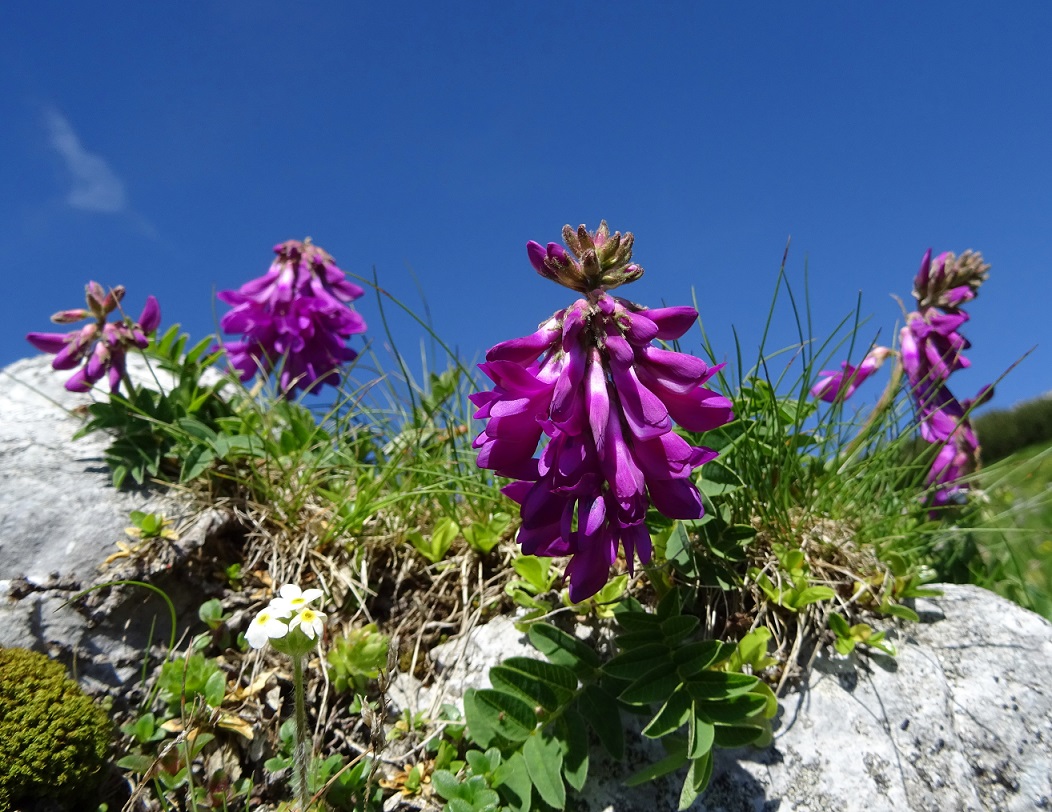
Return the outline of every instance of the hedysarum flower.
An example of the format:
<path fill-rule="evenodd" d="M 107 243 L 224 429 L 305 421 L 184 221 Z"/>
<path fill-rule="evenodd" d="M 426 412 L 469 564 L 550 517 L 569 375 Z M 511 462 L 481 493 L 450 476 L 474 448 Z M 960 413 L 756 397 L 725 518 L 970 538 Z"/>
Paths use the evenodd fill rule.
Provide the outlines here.
<path fill-rule="evenodd" d="M 718 456 L 711 448 L 693 446 L 674 431 L 675 422 L 691 433 L 711 430 L 733 419 L 731 401 L 704 385 L 719 369 L 697 358 L 653 345 L 654 341 L 680 338 L 699 316 L 692 307 L 649 309 L 609 294 L 607 290 L 639 278 L 644 269 L 631 262 L 632 234 L 610 234 L 604 221 L 596 232 L 565 227 L 563 233 L 569 251 L 555 244 L 528 243 L 527 254 L 537 273 L 585 295 L 541 324 L 534 334 L 494 345 L 479 368 L 494 382 L 494 389 L 470 395 L 478 418 L 488 422 L 473 444 L 479 449 L 478 465 L 515 480 L 502 491 L 521 506 L 522 527 L 517 538 L 524 553 L 545 556 L 572 555 L 567 571 L 571 600 L 578 602 L 595 594 L 605 582 L 621 547 L 631 570 L 637 555 L 644 564 L 650 560 L 651 540 L 644 520 L 649 505 L 673 519 L 697 519 L 703 515 L 702 500 L 690 476 L 698 466 Z M 538 458 L 533 457 L 543 436 L 550 438 Z"/>
<path fill-rule="evenodd" d="M 260 371 L 267 375 L 280 366 L 280 388 L 285 397 L 292 398 L 297 389 L 314 393 L 324 385 L 338 383 L 340 366 L 354 360 L 358 354 L 344 343 L 350 336 L 364 332 L 367 326 L 362 318 L 348 304 L 363 295 L 363 290 L 348 280 L 331 255 L 308 240 L 292 240 L 276 245 L 273 251 L 278 255 L 265 275 L 247 283 L 237 290 L 220 291 L 216 296 L 234 307 L 220 321 L 223 332 L 243 335 L 241 340 L 224 344 L 232 365 L 239 372 L 242 381 L 246 381 Z"/>
<path fill-rule="evenodd" d="M 879 346 L 872 348 L 857 368 L 845 360 L 840 371 L 821 370 L 818 382 L 810 390 L 810 395 L 829 403 L 850 398 L 861 384 L 879 368 L 887 356 L 894 351 L 886 347 Z"/>
<path fill-rule="evenodd" d="M 125 294 L 124 286 L 117 286 L 107 291 L 98 282 L 92 281 L 86 285 L 85 292 L 87 307 L 61 311 L 50 317 L 54 323 L 68 324 L 94 317 L 94 322 L 67 333 L 30 332 L 25 338 L 40 351 L 57 355 L 51 365 L 55 370 L 68 370 L 84 364 L 64 385 L 68 391 L 87 392 L 105 376 L 112 391 L 116 393 L 125 374 L 127 347 L 134 346 L 144 350 L 149 344 L 148 336 L 156 331 L 161 318 L 159 305 L 155 297 L 149 296 L 138 320 L 134 321 L 124 315 L 119 321 L 109 322 L 109 315 L 118 309 Z"/>

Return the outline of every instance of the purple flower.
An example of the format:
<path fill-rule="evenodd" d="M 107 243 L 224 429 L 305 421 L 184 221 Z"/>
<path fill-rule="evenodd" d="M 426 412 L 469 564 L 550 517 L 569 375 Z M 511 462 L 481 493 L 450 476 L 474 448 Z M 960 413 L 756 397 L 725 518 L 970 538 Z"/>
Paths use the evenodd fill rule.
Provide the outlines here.
<path fill-rule="evenodd" d="M 971 365 L 963 353 L 971 344 L 958 330 L 969 318 L 960 306 L 976 297 L 979 287 L 988 276 L 989 267 L 978 253 L 967 251 L 958 257 L 946 251 L 933 260 L 930 248 L 923 259 L 914 283 L 914 295 L 919 309 L 907 315 L 907 324 L 900 332 L 900 358 L 916 408 L 921 436 L 926 441 L 940 446 L 926 480 L 932 489 L 930 503 L 934 508 L 958 502 L 970 484 L 962 480 L 977 469 L 979 462 L 979 443 L 967 414 L 975 405 L 992 397 L 992 387 L 985 387 L 974 401 L 958 402 L 946 383 L 953 372 Z"/>
<path fill-rule="evenodd" d="M 810 395 L 830 403 L 840 400 L 845 400 L 852 396 L 859 386 L 881 366 L 884 360 L 893 351 L 886 347 L 879 346 L 873 348 L 865 357 L 857 368 L 848 362 L 842 362 L 842 371 L 821 370 L 818 382 L 810 389 Z"/>
<path fill-rule="evenodd" d="M 632 234 L 610 236 L 604 222 L 595 233 L 564 228 L 568 251 L 554 244 L 528 243 L 530 264 L 542 275 L 585 295 L 544 322 L 534 334 L 495 345 L 480 366 L 495 388 L 469 396 L 486 426 L 475 440 L 479 466 L 515 480 L 502 491 L 520 506 L 522 525 L 518 539 L 524 553 L 545 556 L 572 555 L 567 571 L 571 600 L 578 602 L 595 594 L 605 582 L 621 548 L 632 571 L 636 555 L 644 564 L 650 561 L 651 543 L 644 516 L 651 505 L 671 518 L 696 519 L 703 515 L 702 499 L 690 476 L 697 467 L 717 456 L 713 449 L 692 445 L 673 430 L 675 421 L 691 432 L 708 431 L 733 419 L 731 401 L 703 385 L 722 367 L 710 367 L 698 358 L 654 346 L 653 340 L 680 338 L 697 318 L 695 309 L 684 307 L 650 310 L 607 293 L 608 288 L 637 279 L 643 269 L 631 262 Z M 538 457 L 533 457 L 543 436 L 549 439 Z"/>
<path fill-rule="evenodd" d="M 986 387 L 975 401 L 957 402 L 945 389 L 941 404 L 926 415 L 928 426 L 926 439 L 930 442 L 941 444 L 927 476 L 927 483 L 933 490 L 930 500 L 932 508 L 942 507 L 959 502 L 971 484 L 963 479 L 976 471 L 979 465 L 979 446 L 978 439 L 968 415 L 976 403 L 989 399 L 993 393 L 991 387 Z"/>
<path fill-rule="evenodd" d="M 358 354 L 344 344 L 348 337 L 366 331 L 365 321 L 347 305 L 364 294 L 363 290 L 349 281 L 330 255 L 307 240 L 302 242 L 293 240 L 274 246 L 277 256 L 266 274 L 247 283 L 237 290 L 220 291 L 216 296 L 234 307 L 220 321 L 223 332 L 242 335 L 242 340 L 224 343 L 233 368 L 238 369 L 242 381 L 246 381 L 261 370 L 266 375 L 280 367 L 280 387 L 285 397 L 292 398 L 297 389 L 314 393 L 324 385 L 338 383 L 340 366 L 355 359 Z"/>
<path fill-rule="evenodd" d="M 67 333 L 52 333 L 32 332 L 25 337 L 36 348 L 46 353 L 56 354 L 51 366 L 57 370 L 66 370 L 81 366 L 65 384 L 67 391 L 87 392 L 105 376 L 112 392 L 117 392 L 126 370 L 126 351 L 129 346 L 145 349 L 149 342 L 148 336 L 156 331 L 161 317 L 159 305 L 155 297 L 149 296 L 138 320 L 134 322 L 125 315 L 120 321 L 108 322 L 110 314 L 119 308 L 125 293 L 124 286 L 118 286 L 107 291 L 97 282 L 91 281 L 86 285 L 85 292 L 87 307 L 61 311 L 50 317 L 54 323 L 69 324 L 93 317 L 94 322 Z"/>

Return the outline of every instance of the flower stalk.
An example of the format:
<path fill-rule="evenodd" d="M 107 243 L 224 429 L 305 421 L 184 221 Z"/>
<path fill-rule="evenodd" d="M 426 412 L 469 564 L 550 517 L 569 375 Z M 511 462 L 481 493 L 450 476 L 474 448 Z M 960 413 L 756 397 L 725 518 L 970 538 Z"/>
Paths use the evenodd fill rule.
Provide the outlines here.
<path fill-rule="evenodd" d="M 299 799 L 301 812 L 307 812 L 309 804 L 309 787 L 308 774 L 311 758 L 311 748 L 308 741 L 303 668 L 304 654 L 293 654 L 292 658 L 296 728 L 296 739 L 294 753 L 294 767 L 293 790 Z"/>
<path fill-rule="evenodd" d="M 314 588 L 303 590 L 292 583 L 280 587 L 279 594 L 252 620 L 245 638 L 253 648 L 260 649 L 269 644 L 275 649 L 288 655 L 292 659 L 293 677 L 295 731 L 293 789 L 299 800 L 301 812 L 307 812 L 310 803 L 309 786 L 309 771 L 313 754 L 308 733 L 305 702 L 304 659 L 317 646 L 324 628 L 325 614 L 312 608 L 311 604 L 322 596 L 322 590 Z"/>

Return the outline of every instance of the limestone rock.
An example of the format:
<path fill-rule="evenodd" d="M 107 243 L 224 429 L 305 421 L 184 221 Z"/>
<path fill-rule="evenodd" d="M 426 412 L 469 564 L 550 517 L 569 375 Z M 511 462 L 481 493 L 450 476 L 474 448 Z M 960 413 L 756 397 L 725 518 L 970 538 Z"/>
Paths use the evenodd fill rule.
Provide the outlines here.
<path fill-rule="evenodd" d="M 39 356 L 14 363 L 0 371 L 0 646 L 34 648 L 66 661 L 88 687 L 118 687 L 135 676 L 149 641 L 149 624 L 157 617 L 155 635 L 168 633 L 167 609 L 147 592 L 126 592 L 121 603 L 108 602 L 103 617 L 67 603 L 75 594 L 98 583 L 123 576 L 115 570 L 99 570 L 108 556 L 117 551 L 116 542 L 125 540 L 130 511 L 161 512 L 182 527 L 181 554 L 198 545 L 224 521 L 217 513 L 199 516 L 184 503 L 158 490 L 115 490 L 102 455 L 109 439 L 97 433 L 72 441 L 84 418 L 76 412 L 91 402 L 92 394 L 69 393 L 62 385 L 71 373 L 51 370 L 49 356 Z M 141 381 L 153 380 L 140 359 L 129 357 L 129 371 Z"/>

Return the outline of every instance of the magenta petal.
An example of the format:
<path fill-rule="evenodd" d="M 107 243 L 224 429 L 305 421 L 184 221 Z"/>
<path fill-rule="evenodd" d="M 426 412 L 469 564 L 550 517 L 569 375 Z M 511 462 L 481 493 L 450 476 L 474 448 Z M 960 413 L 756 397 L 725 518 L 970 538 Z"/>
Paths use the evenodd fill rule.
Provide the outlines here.
<path fill-rule="evenodd" d="M 606 434 L 610 411 L 610 396 L 607 384 L 605 371 L 598 350 L 592 349 L 585 387 L 585 407 L 588 413 L 588 421 L 597 450 L 600 456 L 605 455 L 606 445 Z"/>
<path fill-rule="evenodd" d="M 548 271 L 545 268 L 544 261 L 548 255 L 544 247 L 535 241 L 530 240 L 527 244 L 527 251 L 529 260 L 531 264 L 537 272 L 547 276 Z"/>
<path fill-rule="evenodd" d="M 684 479 L 672 479 L 650 483 L 649 491 L 650 497 L 656 509 L 667 517 L 675 519 L 698 519 L 704 515 L 704 509 L 698 490 L 690 480 Z"/>
<path fill-rule="evenodd" d="M 536 360 L 543 353 L 553 347 L 560 338 L 561 332 L 557 321 L 553 319 L 547 322 L 531 335 L 498 343 L 487 352 L 486 357 L 488 361 L 509 361 L 519 364 L 529 364 Z"/>
<path fill-rule="evenodd" d="M 583 428 L 585 413 L 584 401 L 585 397 L 583 382 L 587 364 L 587 359 L 583 348 L 579 344 L 568 353 L 568 361 L 554 388 L 551 402 L 550 417 L 552 422 L 571 434 L 578 434 Z"/>
<path fill-rule="evenodd" d="M 648 346 L 642 350 L 643 361 L 639 366 L 642 380 L 652 377 L 668 389 L 684 394 L 694 387 L 708 379 L 709 367 L 704 361 L 688 354 Z"/>
<path fill-rule="evenodd" d="M 924 255 L 919 269 L 914 281 L 914 290 L 919 293 L 925 291 L 929 283 L 929 279 L 931 266 L 932 250 L 930 247 Z"/>
<path fill-rule="evenodd" d="M 627 339 L 633 344 L 641 346 L 648 344 L 657 337 L 659 332 L 658 325 L 648 316 L 649 312 L 636 313 L 620 307 L 617 313 L 617 319 L 622 325 Z"/>
<path fill-rule="evenodd" d="M 161 314 L 158 301 L 155 297 L 151 295 L 147 299 L 142 312 L 139 318 L 138 323 L 144 333 L 148 335 L 154 332 L 160 324 Z"/>
<path fill-rule="evenodd" d="M 68 391 L 81 393 L 85 393 L 91 390 L 94 382 L 88 379 L 86 368 L 82 367 L 69 378 L 64 386 Z"/>
<path fill-rule="evenodd" d="M 579 530 L 578 548 L 566 569 L 566 574 L 570 581 L 569 592 L 571 602 L 577 603 L 595 595 L 605 584 L 608 578 L 610 568 L 616 557 L 616 539 L 605 523 L 591 535 L 586 536 Z"/>
<path fill-rule="evenodd" d="M 653 309 L 645 311 L 647 317 L 657 325 L 658 329 L 657 338 L 664 340 L 672 340 L 680 338 L 691 326 L 697 320 L 698 314 L 694 307 L 682 306 Z"/>
<path fill-rule="evenodd" d="M 39 350 L 46 353 L 53 354 L 57 353 L 63 350 L 70 339 L 70 334 L 31 332 L 26 335 L 26 340 Z"/>
<path fill-rule="evenodd" d="M 843 381 L 843 374 L 839 371 L 821 370 L 819 379 L 810 391 L 810 395 L 820 399 L 825 402 L 831 403 L 835 401 L 839 395 Z"/>
<path fill-rule="evenodd" d="M 703 387 L 699 387 L 686 395 L 679 395 L 668 390 L 662 390 L 657 392 L 673 420 L 688 431 L 695 432 L 708 431 L 723 425 L 733 419 L 733 405 L 729 399 Z"/>

